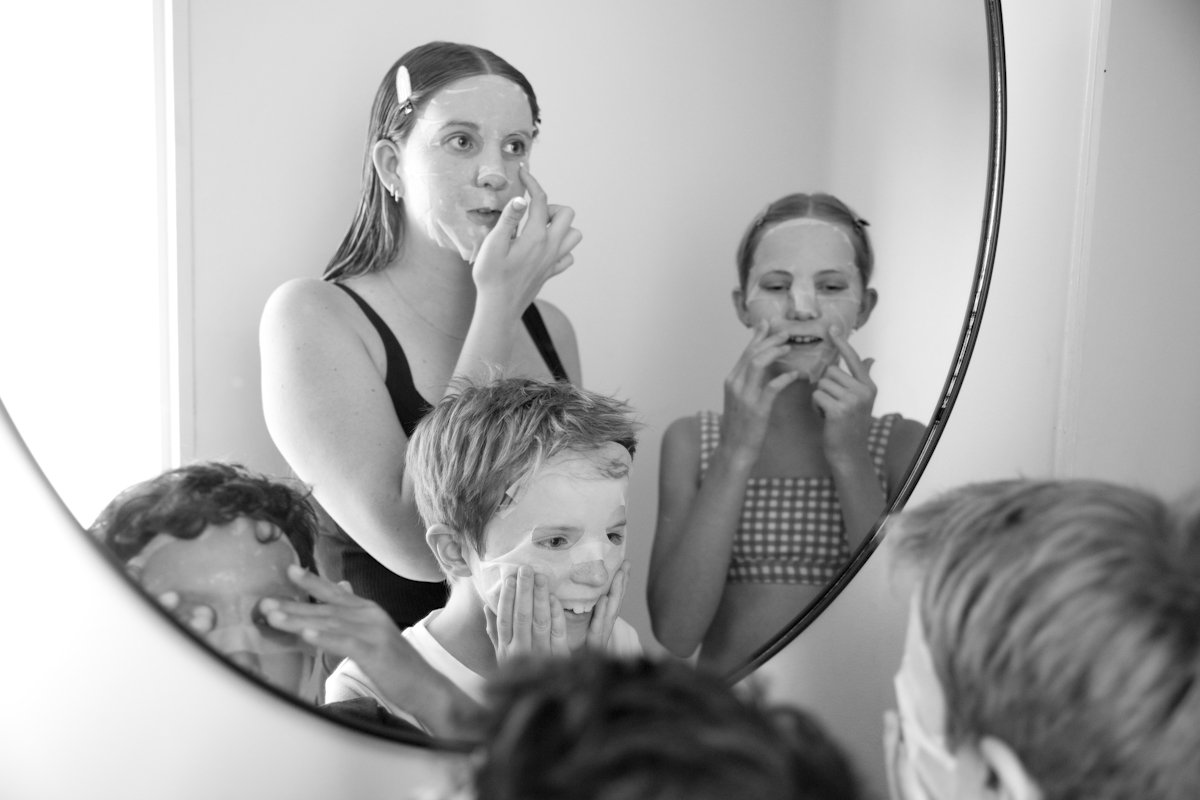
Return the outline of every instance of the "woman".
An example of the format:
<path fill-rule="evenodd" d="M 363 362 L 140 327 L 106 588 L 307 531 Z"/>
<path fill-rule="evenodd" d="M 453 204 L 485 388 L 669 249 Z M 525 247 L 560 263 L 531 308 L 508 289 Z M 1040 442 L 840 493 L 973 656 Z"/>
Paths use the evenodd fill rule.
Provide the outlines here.
<path fill-rule="evenodd" d="M 387 72 L 373 103 L 360 206 L 323 279 L 296 279 L 278 288 L 267 303 L 260 326 L 264 413 L 272 438 L 297 475 L 308 483 L 338 529 L 318 542 L 318 562 L 325 576 L 348 580 L 356 593 L 378 602 L 404 628 L 444 603 L 446 591 L 404 479 L 404 449 L 414 425 L 456 376 L 483 377 L 495 371 L 532 378 L 581 380 L 573 328 L 560 310 L 535 298 L 544 281 L 570 266 L 580 237 L 569 208 L 547 204 L 546 194 L 529 172 L 528 159 L 540 123 L 537 99 L 526 77 L 492 52 L 473 46 L 434 41 L 409 51 Z"/>

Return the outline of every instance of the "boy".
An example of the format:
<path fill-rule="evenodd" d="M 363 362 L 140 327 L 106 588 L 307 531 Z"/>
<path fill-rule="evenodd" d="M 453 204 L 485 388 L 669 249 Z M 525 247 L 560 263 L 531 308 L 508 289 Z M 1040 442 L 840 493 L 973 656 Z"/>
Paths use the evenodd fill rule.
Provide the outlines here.
<path fill-rule="evenodd" d="M 636 426 L 625 403 L 563 383 L 549 383 L 517 378 L 469 386 L 444 398 L 419 424 L 408 444 L 406 469 L 412 480 L 417 506 L 427 527 L 427 541 L 452 586 L 447 604 L 404 632 L 419 654 L 477 702 L 485 703 L 485 685 L 509 657 L 525 652 L 564 655 L 586 646 L 622 655 L 641 653 L 635 631 L 617 616 L 629 565 L 624 561 L 628 475 L 636 442 Z M 334 701 L 362 695 L 376 697 L 394 713 L 405 715 L 405 710 L 385 700 L 353 661 L 346 661 L 326 682 L 327 697 Z"/>
<path fill-rule="evenodd" d="M 375 676 L 386 694 L 402 700 L 423 723 L 423 730 L 460 738 L 473 734 L 477 707 L 418 657 L 380 607 L 311 572 L 317 520 L 304 495 L 290 487 L 232 464 L 203 462 L 174 469 L 126 489 L 109 503 L 89 530 L 122 562 L 127 572 L 181 623 L 241 669 L 288 694 L 315 702 L 324 674 L 317 657 L 323 649 L 338 657 L 353 656 Z M 412 729 L 371 707 L 337 705 L 325 708 L 331 713 L 383 728 Z"/>
<path fill-rule="evenodd" d="M 1174 508 L 1141 491 L 1093 481 L 1011 481 L 964 487 L 899 516 L 892 540 L 898 562 L 918 572 L 903 659 L 895 680 L 899 715 L 885 721 L 893 798 L 1009 798 L 1013 800 L 1117 799 L 1178 800 L 1200 796 L 1200 495 Z"/>

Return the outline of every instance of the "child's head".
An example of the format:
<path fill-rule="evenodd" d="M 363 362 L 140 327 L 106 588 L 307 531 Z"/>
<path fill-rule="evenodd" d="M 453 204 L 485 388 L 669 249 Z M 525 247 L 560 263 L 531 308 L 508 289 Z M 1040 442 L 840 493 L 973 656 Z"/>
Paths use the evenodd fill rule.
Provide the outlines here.
<path fill-rule="evenodd" d="M 421 224 L 440 244 L 469 253 L 482 237 L 475 228 L 489 230 L 496 220 L 461 218 L 462 214 L 494 207 L 525 191 L 516 174 L 516 162 L 526 160 L 540 121 L 540 110 L 534 89 L 522 73 L 492 51 L 471 45 L 434 41 L 409 50 L 386 73 L 376 93 L 371 113 L 360 204 L 348 233 L 326 270 L 326 279 L 339 279 L 383 268 L 398 254 L 407 222 Z M 503 157 L 481 165 L 472 161 L 492 143 L 480 140 L 497 131 L 502 138 Z M 464 191 L 462 170 L 470 170 L 469 182 L 476 190 L 464 209 L 455 194 Z M 452 120 L 470 125 L 445 126 Z M 407 96 L 400 97 L 398 91 L 411 90 Z"/>
<path fill-rule="evenodd" d="M 485 746 L 474 778 L 478 800 L 516 800 L 520 798 L 603 800 L 641 798 L 701 800 L 707 798 L 853 800 L 859 795 L 854 773 L 841 749 L 815 720 L 797 709 L 765 709 L 756 698 L 742 696 L 721 679 L 678 662 L 606 658 L 590 653 L 563 659 L 518 662 L 490 685 L 491 708 L 484 732 Z"/>
<path fill-rule="evenodd" d="M 877 300 L 877 292 L 868 286 L 875 262 L 865 222 L 838 199 L 828 194 L 790 194 L 772 203 L 754 219 L 744 235 L 737 251 L 738 286 L 733 293 L 734 306 L 743 324 L 751 326 L 767 320 L 771 333 L 788 332 L 791 351 L 783 364 L 807 373 L 812 380 L 838 355 L 829 332 L 835 325 L 845 338 L 866 322 Z"/>
<path fill-rule="evenodd" d="M 466 387 L 445 397 L 418 425 L 409 442 L 406 467 L 412 478 L 417 506 L 429 530 L 428 540 L 445 572 L 458 585 L 464 578 L 494 611 L 501 581 L 523 564 L 549 576 L 549 589 L 564 606 L 569 645 L 581 643 L 597 599 L 605 595 L 624 558 L 626 495 L 637 426 L 626 403 L 561 382 L 552 383 L 517 378 Z"/>
<path fill-rule="evenodd" d="M 288 691 L 297 692 L 311 665 L 311 651 L 294 636 L 271 629 L 256 609 L 261 598 L 307 599 L 287 577 L 286 570 L 290 563 L 312 568 L 316 521 L 312 508 L 299 492 L 234 465 L 211 462 L 180 467 L 125 490 L 110 502 L 89 529 L 121 560 L 148 593 L 159 598 L 169 594 L 177 598 L 176 612 L 186 615 L 189 609 L 204 608 L 211 614 L 211 628 L 204 634 L 207 642 L 243 668 Z"/>
<path fill-rule="evenodd" d="M 1011 481 L 964 487 L 898 517 L 894 548 L 900 563 L 915 565 L 920 576 L 903 661 L 895 679 L 911 777 L 926 785 L 931 797 L 981 797 L 988 780 L 1014 786 L 1027 779 L 1049 800 L 1069 798 L 1193 798 L 1200 789 L 1200 591 L 1200 504 L 1172 509 L 1146 493 L 1095 481 Z"/>

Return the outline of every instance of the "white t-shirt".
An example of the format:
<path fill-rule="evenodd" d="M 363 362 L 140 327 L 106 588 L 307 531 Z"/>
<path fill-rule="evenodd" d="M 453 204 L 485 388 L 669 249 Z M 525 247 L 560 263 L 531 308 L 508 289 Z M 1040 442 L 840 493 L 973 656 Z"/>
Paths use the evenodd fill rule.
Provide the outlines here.
<path fill-rule="evenodd" d="M 464 665 L 436 641 L 428 629 L 428 624 L 439 612 L 439 608 L 401 633 L 422 658 L 433 668 L 444 675 L 470 698 L 483 705 L 486 700 L 486 679 Z M 381 695 L 371 680 L 354 661 L 345 658 L 325 682 L 325 702 L 330 703 L 362 697 L 371 697 L 385 707 L 388 711 L 428 732 L 424 725 L 410 714 Z M 619 617 L 615 622 L 608 646 L 609 653 L 619 657 L 637 657 L 643 653 L 636 630 Z"/>

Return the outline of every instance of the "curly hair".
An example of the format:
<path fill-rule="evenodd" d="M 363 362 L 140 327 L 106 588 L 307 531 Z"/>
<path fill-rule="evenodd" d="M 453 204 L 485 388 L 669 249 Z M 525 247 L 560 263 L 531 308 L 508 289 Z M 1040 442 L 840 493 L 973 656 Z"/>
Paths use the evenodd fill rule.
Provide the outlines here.
<path fill-rule="evenodd" d="M 679 662 L 609 658 L 592 652 L 563 659 L 515 662 L 489 686 L 491 708 L 474 777 L 476 800 L 704 800 L 710 798 L 828 800 L 853 800 L 861 795 L 848 759 L 815 719 L 798 709 L 767 709 L 756 696 L 741 697 L 722 679 Z"/>
<path fill-rule="evenodd" d="M 313 549 L 317 530 L 317 518 L 305 495 L 285 484 L 251 472 L 241 465 L 216 462 L 200 462 L 167 471 L 152 479 L 136 484 L 117 495 L 103 510 L 89 528 L 89 532 L 103 543 L 123 562 L 128 563 L 159 533 L 182 539 L 197 539 L 210 525 L 224 525 L 243 517 L 272 523 L 280 533 L 271 533 L 266 541 L 273 541 L 281 535 L 286 537 L 298 554 L 301 565 L 308 569 L 314 569 Z"/>

